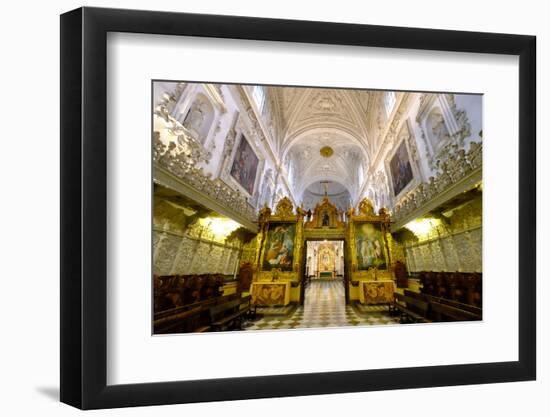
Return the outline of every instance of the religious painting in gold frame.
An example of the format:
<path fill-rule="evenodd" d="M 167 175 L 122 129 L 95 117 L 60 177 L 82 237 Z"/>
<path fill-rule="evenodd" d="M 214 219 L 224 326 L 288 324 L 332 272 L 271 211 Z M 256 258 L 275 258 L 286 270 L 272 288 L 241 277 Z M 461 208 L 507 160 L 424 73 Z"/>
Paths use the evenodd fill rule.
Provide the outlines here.
<path fill-rule="evenodd" d="M 269 271 L 275 269 L 279 269 L 282 271 L 293 271 L 294 249 L 294 244 L 296 233 L 296 223 L 291 222 L 285 223 L 274 222 L 269 224 L 265 245 L 265 251 L 263 259 L 262 269 Z"/>
<path fill-rule="evenodd" d="M 355 224 L 355 240 L 356 246 L 357 270 L 368 270 L 372 268 L 383 270 L 387 269 L 388 261 L 386 253 L 385 234 L 382 223 L 378 222 L 361 222 Z"/>
<path fill-rule="evenodd" d="M 253 195 L 259 161 L 258 157 L 253 150 L 245 135 L 241 134 L 241 139 L 233 160 L 230 173 L 233 178 L 251 195 Z"/>

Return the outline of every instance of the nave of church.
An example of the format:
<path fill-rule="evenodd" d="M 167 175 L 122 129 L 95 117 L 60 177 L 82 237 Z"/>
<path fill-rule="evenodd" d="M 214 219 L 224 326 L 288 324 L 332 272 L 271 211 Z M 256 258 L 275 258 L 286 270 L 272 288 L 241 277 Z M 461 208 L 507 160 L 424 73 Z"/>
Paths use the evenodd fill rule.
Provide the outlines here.
<path fill-rule="evenodd" d="M 481 95 L 180 82 L 153 82 L 153 295 L 153 334 L 304 329 L 482 320 L 482 99 Z"/>
<path fill-rule="evenodd" d="M 278 315 L 274 314 L 264 314 L 261 319 L 245 322 L 244 330 L 269 330 L 353 326 L 364 326 L 394 324 L 399 323 L 398 318 L 390 315 L 385 306 L 370 306 L 363 313 L 346 304 L 343 280 L 314 280 L 306 287 L 304 305 L 297 307 L 289 314 Z"/>

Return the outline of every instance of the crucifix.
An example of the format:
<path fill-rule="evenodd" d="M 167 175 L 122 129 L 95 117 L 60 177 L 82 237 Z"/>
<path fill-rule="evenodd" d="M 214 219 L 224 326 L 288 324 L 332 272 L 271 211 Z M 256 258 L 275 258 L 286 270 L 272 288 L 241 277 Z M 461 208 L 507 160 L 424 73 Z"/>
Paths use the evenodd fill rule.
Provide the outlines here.
<path fill-rule="evenodd" d="M 330 182 L 332 181 L 320 181 L 320 184 L 324 185 L 324 189 L 325 197 L 329 196 L 328 195 L 328 184 L 332 183 Z"/>

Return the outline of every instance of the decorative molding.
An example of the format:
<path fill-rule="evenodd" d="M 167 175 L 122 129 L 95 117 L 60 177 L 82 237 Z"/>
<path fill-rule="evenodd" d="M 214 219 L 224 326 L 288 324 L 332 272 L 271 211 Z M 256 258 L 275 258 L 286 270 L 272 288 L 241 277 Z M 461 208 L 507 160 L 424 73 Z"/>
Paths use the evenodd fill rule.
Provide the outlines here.
<path fill-rule="evenodd" d="M 167 120 L 167 116 L 171 116 L 176 108 L 178 103 L 182 97 L 183 93 L 187 88 L 190 84 L 183 82 L 178 82 L 173 92 L 171 93 L 165 92 L 160 102 L 156 104 L 156 110 L 163 114 L 159 115 Z"/>
<path fill-rule="evenodd" d="M 457 126 L 452 133 L 460 146 L 464 146 L 464 140 L 471 135 L 471 126 L 467 117 L 466 111 L 458 109 L 455 100 L 455 94 L 445 94 L 445 97 L 452 113 Z"/>
<path fill-rule="evenodd" d="M 248 228 L 256 219 L 256 215 L 254 207 L 249 204 L 245 196 L 238 191 L 233 189 L 219 179 L 212 179 L 211 174 L 205 174 L 202 167 L 197 166 L 199 162 L 204 161 L 208 162 L 209 154 L 205 154 L 195 147 L 191 145 L 197 142 L 191 141 L 188 147 L 180 151 L 176 151 L 176 147 L 174 142 L 170 142 L 168 146 L 160 140 L 160 134 L 155 134 L 153 146 L 153 159 L 155 166 L 155 178 L 157 174 L 157 168 L 162 168 L 177 178 L 177 179 L 210 199 L 215 201 L 227 210 L 228 208 L 232 213 L 228 216 L 236 219 L 244 217 Z M 219 207 L 216 211 L 220 212 Z"/>
<path fill-rule="evenodd" d="M 254 108 L 251 104 L 251 101 L 243 85 L 239 85 L 235 87 L 239 94 L 240 101 L 244 110 L 247 115 L 252 128 L 252 136 L 251 138 L 269 148 L 269 151 L 273 157 L 274 155 L 271 146 L 272 142 L 268 140 L 260 117 L 258 117 Z"/>
<path fill-rule="evenodd" d="M 170 135 L 177 137 L 177 142 L 171 142 L 167 147 L 160 139 L 160 132 L 155 131 L 154 134 L 153 158 L 161 158 L 158 152 L 162 150 L 163 158 L 174 157 L 178 155 L 184 155 L 188 160 L 194 164 L 201 162 L 208 164 L 212 156 L 211 152 L 205 149 L 203 145 L 193 137 L 189 131 L 176 119 L 172 116 L 167 103 L 172 103 L 171 99 L 163 101 L 154 111 L 154 115 L 162 119 L 166 124 L 166 129 Z M 163 145 L 165 149 L 158 146 Z"/>
<path fill-rule="evenodd" d="M 205 91 L 207 92 L 212 101 L 218 108 L 222 114 L 227 113 L 227 108 L 225 104 L 223 95 L 221 90 L 221 86 L 218 84 L 204 84 Z"/>
<path fill-rule="evenodd" d="M 221 155 L 221 161 L 219 169 L 220 173 L 226 170 L 231 161 L 231 155 L 235 146 L 235 143 L 237 135 L 236 127 L 240 116 L 240 112 L 236 111 L 233 116 L 233 121 L 232 119 L 231 125 L 228 131 L 224 142 L 224 146 Z"/>
<path fill-rule="evenodd" d="M 461 192 L 473 186 L 481 180 L 482 168 L 482 142 L 471 142 L 468 152 L 454 144 L 450 144 L 447 150 L 448 156 L 445 161 L 438 164 L 438 174 L 434 177 L 430 177 L 429 181 L 421 184 L 412 190 L 395 205 L 394 216 L 395 224 L 391 229 L 396 230 L 401 227 L 408 221 L 420 216 Z"/>
<path fill-rule="evenodd" d="M 240 246 L 238 242 L 234 240 L 232 241 L 226 241 L 222 242 L 207 238 L 203 236 L 197 236 L 194 231 L 186 232 L 180 232 L 169 230 L 154 226 L 153 228 L 153 232 L 163 235 L 163 234 L 175 236 L 175 237 L 188 239 L 194 241 L 205 243 L 211 245 L 217 246 L 228 249 L 240 249 Z"/>
<path fill-rule="evenodd" d="M 426 149 L 425 155 L 427 159 L 429 167 L 433 170 L 437 169 L 439 164 L 449 156 L 445 151 L 452 144 L 464 147 L 465 139 L 471 135 L 471 127 L 465 111 L 457 108 L 454 94 L 435 94 L 425 93 L 420 96 L 420 106 L 416 117 L 416 121 L 420 129 L 423 142 Z M 437 133 L 433 127 L 432 133 L 428 132 L 427 120 L 436 109 L 440 118 L 438 126 L 440 126 Z M 436 145 L 430 137 L 436 134 Z"/>

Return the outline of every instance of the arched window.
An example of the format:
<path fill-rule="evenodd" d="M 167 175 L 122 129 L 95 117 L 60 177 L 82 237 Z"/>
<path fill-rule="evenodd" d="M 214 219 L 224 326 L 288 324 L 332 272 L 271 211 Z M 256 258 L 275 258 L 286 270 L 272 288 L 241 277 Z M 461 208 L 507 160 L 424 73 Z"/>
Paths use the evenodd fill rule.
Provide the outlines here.
<path fill-rule="evenodd" d="M 254 86 L 252 90 L 252 96 L 260 113 L 261 114 L 262 114 L 265 106 L 266 97 L 265 96 L 265 91 L 263 86 Z"/>
<path fill-rule="evenodd" d="M 393 110 L 396 103 L 396 93 L 392 91 L 386 91 L 384 97 L 384 103 L 386 112 L 386 116 L 389 117 Z"/>

